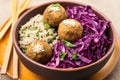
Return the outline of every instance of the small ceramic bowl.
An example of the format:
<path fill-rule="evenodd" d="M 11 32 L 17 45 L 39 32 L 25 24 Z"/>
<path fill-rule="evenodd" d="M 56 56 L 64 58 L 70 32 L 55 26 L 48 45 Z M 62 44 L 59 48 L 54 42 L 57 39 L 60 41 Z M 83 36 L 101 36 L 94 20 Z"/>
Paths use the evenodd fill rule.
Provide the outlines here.
<path fill-rule="evenodd" d="M 19 38 L 19 30 L 21 26 L 22 25 L 26 23 L 30 18 L 40 13 L 41 14 L 43 14 L 43 12 L 48 5 L 52 3 L 56 3 L 56 2 L 59 3 L 65 8 L 68 6 L 75 5 L 81 5 L 85 6 L 86 5 L 81 3 L 70 1 L 57 1 L 55 2 L 54 0 L 54 2 L 50 2 L 43 4 L 42 4 L 27 11 L 22 14 L 18 20 L 15 26 L 14 27 L 13 35 L 14 45 L 15 47 L 19 58 L 26 67 L 30 70 L 49 79 L 50 80 L 76 80 L 80 79 L 79 80 L 87 78 L 95 73 L 101 69 L 106 63 L 109 59 L 113 51 L 115 44 L 115 32 L 112 24 L 111 23 L 109 24 L 110 28 L 108 31 L 109 37 L 111 37 L 113 40 L 112 44 L 107 52 L 105 56 L 102 57 L 102 58 L 95 62 L 85 66 L 81 67 L 74 68 L 70 69 L 54 68 L 50 67 L 47 66 L 34 61 L 27 57 L 21 50 L 19 46 L 19 42 L 18 44 Z M 97 10 L 92 7 L 92 8 L 97 15 L 102 18 L 106 20 L 110 20 L 108 18 L 104 16 L 101 12 Z"/>

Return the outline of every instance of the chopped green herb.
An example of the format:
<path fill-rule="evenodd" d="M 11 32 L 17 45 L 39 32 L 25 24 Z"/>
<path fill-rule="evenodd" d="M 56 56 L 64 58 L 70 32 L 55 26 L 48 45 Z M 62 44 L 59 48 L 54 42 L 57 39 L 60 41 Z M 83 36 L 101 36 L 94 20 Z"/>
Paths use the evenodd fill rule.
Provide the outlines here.
<path fill-rule="evenodd" d="M 32 30 L 37 30 L 38 27 L 36 26 L 37 27 L 32 27 L 31 31 Z"/>
<path fill-rule="evenodd" d="M 65 57 L 65 56 L 68 54 L 64 52 L 60 52 L 60 60 L 63 61 Z"/>
<path fill-rule="evenodd" d="M 66 47 L 67 46 L 69 48 L 75 47 L 75 45 L 65 40 L 62 40 Z"/>
<path fill-rule="evenodd" d="M 72 59 L 76 60 L 75 59 L 77 58 L 77 53 L 75 51 L 72 55 Z"/>
<path fill-rule="evenodd" d="M 54 4 L 52 4 L 52 7 L 60 7 L 60 4 L 58 3 Z"/>
<path fill-rule="evenodd" d="M 37 38 L 39 36 L 39 32 L 37 32 L 36 34 Z"/>
<path fill-rule="evenodd" d="M 50 24 L 46 23 L 43 25 L 45 25 L 45 29 L 49 29 L 50 28 Z"/>
<path fill-rule="evenodd" d="M 46 35 L 47 38 L 49 35 L 49 31 Z"/>
<path fill-rule="evenodd" d="M 43 38 L 43 36 L 40 37 Z"/>
<path fill-rule="evenodd" d="M 54 36 L 53 39 L 54 41 L 56 38 L 56 36 Z"/>
<path fill-rule="evenodd" d="M 27 37 L 30 37 L 30 34 L 28 34 Z"/>
<path fill-rule="evenodd" d="M 22 51 L 25 52 L 26 52 L 27 48 L 22 48 Z"/>
<path fill-rule="evenodd" d="M 53 34 L 49 34 L 52 36 L 53 36 Z"/>
<path fill-rule="evenodd" d="M 51 40 L 48 40 L 48 43 L 52 43 L 53 40 L 49 39 Z"/>

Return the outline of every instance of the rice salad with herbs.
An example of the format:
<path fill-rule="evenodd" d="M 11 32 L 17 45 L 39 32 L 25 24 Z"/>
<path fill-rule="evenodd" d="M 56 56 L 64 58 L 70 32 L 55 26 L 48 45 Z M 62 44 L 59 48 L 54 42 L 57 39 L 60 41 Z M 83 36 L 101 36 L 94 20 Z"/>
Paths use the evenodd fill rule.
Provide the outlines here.
<path fill-rule="evenodd" d="M 22 25 L 19 31 L 19 41 L 20 47 L 24 53 L 25 52 L 26 52 L 28 45 L 32 42 L 36 40 L 43 40 L 49 43 L 52 48 L 54 43 L 55 44 L 57 42 L 58 38 L 57 33 L 54 28 L 51 28 L 49 24 L 44 24 L 43 19 L 43 15 L 37 14 L 37 15 L 31 18 L 26 24 Z"/>

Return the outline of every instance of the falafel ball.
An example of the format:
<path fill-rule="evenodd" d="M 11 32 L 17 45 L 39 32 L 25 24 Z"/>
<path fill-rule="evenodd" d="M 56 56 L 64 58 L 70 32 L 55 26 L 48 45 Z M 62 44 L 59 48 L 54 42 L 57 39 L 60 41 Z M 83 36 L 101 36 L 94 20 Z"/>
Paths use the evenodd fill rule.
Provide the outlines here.
<path fill-rule="evenodd" d="M 54 27 L 58 26 L 61 21 L 67 18 L 67 14 L 64 8 L 58 3 L 54 4 L 52 4 L 47 7 L 44 12 L 43 15 L 44 22 L 49 24 Z"/>
<path fill-rule="evenodd" d="M 83 29 L 82 25 L 80 24 L 81 23 L 74 19 L 66 19 L 64 20 L 59 24 L 58 31 L 58 35 L 61 40 L 66 40 L 70 42 L 74 42 L 75 41 L 81 37 L 82 37 Z"/>
<path fill-rule="evenodd" d="M 28 46 L 26 53 L 25 52 L 26 56 L 27 56 L 35 61 L 39 62 L 40 63 L 45 64 L 51 59 L 52 55 L 52 50 L 50 46 L 46 41 L 41 41 L 37 40 L 33 42 Z"/>

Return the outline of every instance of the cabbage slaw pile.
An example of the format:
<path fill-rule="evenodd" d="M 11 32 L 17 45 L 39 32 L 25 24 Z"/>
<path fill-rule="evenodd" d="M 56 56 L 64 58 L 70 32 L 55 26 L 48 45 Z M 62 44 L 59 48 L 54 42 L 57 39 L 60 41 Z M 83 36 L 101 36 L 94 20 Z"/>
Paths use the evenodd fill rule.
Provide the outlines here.
<path fill-rule="evenodd" d="M 53 54 L 54 53 L 52 60 L 47 63 L 47 66 L 58 68 L 73 68 L 87 65 L 92 63 L 98 60 L 105 55 L 107 51 L 112 43 L 112 39 L 108 37 L 107 30 L 107 29 L 111 28 L 109 26 L 109 21 L 105 21 L 105 20 L 98 17 L 94 12 L 90 6 L 73 6 L 71 7 L 67 7 L 66 13 L 67 11 L 68 18 L 72 18 L 78 20 L 81 24 L 83 27 L 83 34 L 82 38 L 79 39 L 73 43 L 68 42 L 64 40 L 62 41 L 58 41 L 54 46 Z"/>

